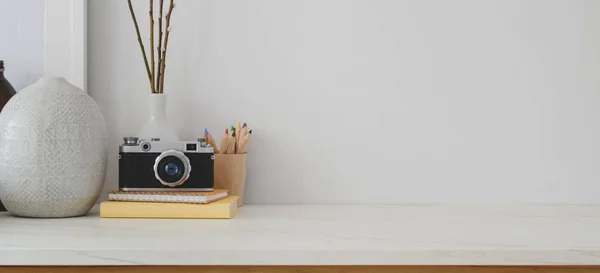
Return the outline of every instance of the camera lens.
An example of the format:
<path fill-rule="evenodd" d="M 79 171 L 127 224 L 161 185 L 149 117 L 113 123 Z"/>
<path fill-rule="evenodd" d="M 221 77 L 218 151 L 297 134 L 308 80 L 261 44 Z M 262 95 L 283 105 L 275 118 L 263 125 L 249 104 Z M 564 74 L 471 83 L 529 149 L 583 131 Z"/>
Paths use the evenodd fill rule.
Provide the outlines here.
<path fill-rule="evenodd" d="M 183 178 L 183 172 L 185 168 L 182 160 L 175 156 L 168 156 L 160 160 L 158 164 L 158 175 L 163 182 L 170 183 L 175 183 Z"/>
<path fill-rule="evenodd" d="M 167 163 L 165 167 L 165 173 L 170 176 L 176 176 L 179 172 L 179 168 L 176 164 L 172 163 Z"/>
<path fill-rule="evenodd" d="M 166 186 L 173 187 L 182 185 L 188 178 L 190 174 L 191 170 L 191 166 L 189 160 L 186 155 L 182 152 L 175 150 L 170 150 L 162 153 L 156 158 L 154 167 L 155 175 L 157 179 L 162 184 Z"/>

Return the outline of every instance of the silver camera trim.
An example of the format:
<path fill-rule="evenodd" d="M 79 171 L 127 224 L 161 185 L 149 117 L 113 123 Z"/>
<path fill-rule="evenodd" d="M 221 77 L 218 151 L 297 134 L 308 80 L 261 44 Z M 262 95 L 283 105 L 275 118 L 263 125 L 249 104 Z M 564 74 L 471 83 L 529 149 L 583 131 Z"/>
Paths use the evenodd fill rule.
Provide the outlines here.
<path fill-rule="evenodd" d="M 179 186 L 185 183 L 189 177 L 191 172 L 191 165 L 188 157 L 182 152 L 174 149 L 170 149 L 161 153 L 155 160 L 155 163 L 153 167 L 154 172 L 157 179 L 161 184 L 166 186 L 173 187 Z M 171 183 L 165 181 L 159 176 L 158 171 L 158 166 L 161 160 L 168 156 L 173 156 L 178 158 L 183 161 L 184 167 L 184 172 L 183 176 L 179 181 Z"/>
<path fill-rule="evenodd" d="M 194 141 L 154 141 L 140 140 L 136 143 L 134 145 L 132 139 L 129 144 L 126 143 L 119 146 L 119 152 L 128 153 L 161 153 L 167 150 L 173 149 L 181 151 L 185 153 L 214 153 L 214 149 L 211 147 L 202 147 L 200 142 Z M 187 150 L 187 144 L 196 144 L 196 150 Z M 150 149 L 146 150 L 142 149 L 143 144 L 147 144 L 146 143 L 150 145 Z"/>

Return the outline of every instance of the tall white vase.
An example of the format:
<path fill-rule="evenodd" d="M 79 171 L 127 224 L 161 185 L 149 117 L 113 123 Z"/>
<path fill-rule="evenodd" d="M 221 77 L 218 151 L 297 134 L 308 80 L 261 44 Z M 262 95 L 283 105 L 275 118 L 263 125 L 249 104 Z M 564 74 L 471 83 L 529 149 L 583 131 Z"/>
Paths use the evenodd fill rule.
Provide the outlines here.
<path fill-rule="evenodd" d="M 149 101 L 149 118 L 137 136 L 143 139 L 150 140 L 158 137 L 161 141 L 177 141 L 179 138 L 175 130 L 168 120 L 166 112 L 167 98 L 167 94 L 150 94 Z"/>

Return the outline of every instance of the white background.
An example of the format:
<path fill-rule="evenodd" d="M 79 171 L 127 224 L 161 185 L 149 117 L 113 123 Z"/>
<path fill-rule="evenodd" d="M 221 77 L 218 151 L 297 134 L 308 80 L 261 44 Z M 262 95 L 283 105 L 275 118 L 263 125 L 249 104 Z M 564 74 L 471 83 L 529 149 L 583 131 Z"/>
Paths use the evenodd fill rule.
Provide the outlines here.
<path fill-rule="evenodd" d="M 297 0 L 211 1 L 177 0 L 169 48 L 166 80 L 170 118 L 185 138 L 196 139 L 207 126 L 218 139 L 226 126 L 238 121 L 248 122 L 255 132 L 249 153 L 247 202 L 251 203 L 600 203 L 600 0 Z M 122 136 L 136 134 L 147 117 L 147 101 L 150 91 L 126 1 L 91 0 L 89 4 L 89 92 L 101 106 L 109 127 L 111 154 L 105 191 L 117 189 L 117 151 Z M 148 38 L 147 1 L 134 1 L 144 36 Z"/>
<path fill-rule="evenodd" d="M 6 68 L 5 76 L 17 91 L 35 82 L 44 75 L 44 15 L 45 5 L 44 0 L 0 0 L 0 60 L 4 60 Z"/>

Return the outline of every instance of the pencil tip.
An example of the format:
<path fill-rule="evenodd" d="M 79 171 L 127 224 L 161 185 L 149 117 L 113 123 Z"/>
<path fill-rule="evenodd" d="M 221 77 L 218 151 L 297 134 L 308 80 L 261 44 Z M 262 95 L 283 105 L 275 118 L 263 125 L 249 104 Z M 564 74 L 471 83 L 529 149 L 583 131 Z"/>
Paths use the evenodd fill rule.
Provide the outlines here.
<path fill-rule="evenodd" d="M 250 130 L 249 133 L 249 134 L 253 134 L 252 133 L 253 130 Z"/>
<path fill-rule="evenodd" d="M 205 128 L 204 134 L 207 135 L 208 134 L 208 130 Z"/>
<path fill-rule="evenodd" d="M 247 123 L 244 123 L 242 128 L 246 128 L 247 127 Z"/>
<path fill-rule="evenodd" d="M 225 131 L 225 134 L 228 134 L 229 130 L 227 128 Z"/>

